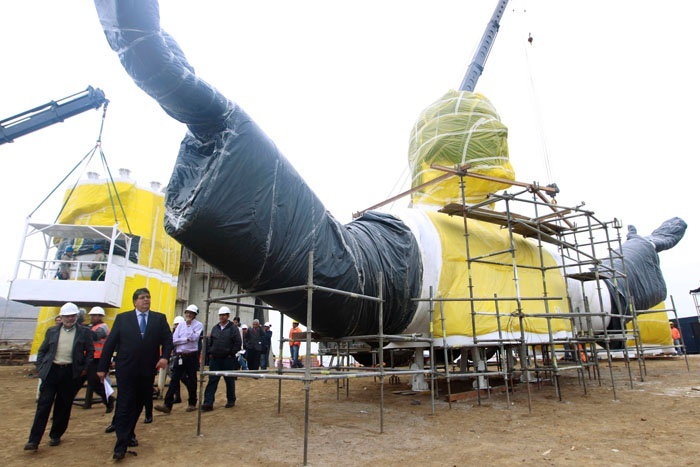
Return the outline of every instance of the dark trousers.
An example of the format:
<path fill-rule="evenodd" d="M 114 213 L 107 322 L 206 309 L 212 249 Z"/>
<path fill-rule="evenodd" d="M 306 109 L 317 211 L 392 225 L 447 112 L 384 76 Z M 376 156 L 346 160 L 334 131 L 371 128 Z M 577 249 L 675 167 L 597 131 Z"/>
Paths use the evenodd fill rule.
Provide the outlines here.
<path fill-rule="evenodd" d="M 108 401 L 105 393 L 104 384 L 102 383 L 97 375 L 97 367 L 99 363 L 99 357 L 91 362 L 87 370 L 87 374 L 78 380 L 75 389 L 76 395 L 86 381 L 92 392 L 100 396 L 104 404 L 107 405 Z"/>
<path fill-rule="evenodd" d="M 249 370 L 258 370 L 260 367 L 261 351 L 253 349 L 247 349 L 246 352 L 247 365 Z"/>
<path fill-rule="evenodd" d="M 152 405 L 153 389 L 153 374 L 144 374 L 119 371 L 117 366 L 116 377 L 118 386 L 117 397 L 117 403 L 113 420 L 116 430 L 117 439 L 114 450 L 115 453 L 119 453 L 126 452 L 128 442 L 131 438 L 135 438 L 135 429 L 139 416 L 148 400 Z"/>
<path fill-rule="evenodd" d="M 220 358 L 209 358 L 209 371 L 221 371 L 236 370 L 236 358 L 233 356 L 230 357 Z M 203 404 L 209 406 L 213 406 L 218 385 L 221 376 L 215 375 L 209 375 L 209 379 L 205 391 Z M 236 399 L 235 388 L 235 377 L 225 377 L 227 403 L 235 403 Z"/>
<path fill-rule="evenodd" d="M 197 402 L 197 385 L 198 355 L 197 351 L 192 353 L 174 356 L 176 363 L 172 373 L 168 389 L 164 399 L 165 406 L 172 408 L 174 400 L 180 393 L 180 381 L 184 383 L 188 391 L 188 404 L 193 407 Z M 182 365 L 177 365 L 178 358 L 182 358 Z"/>
<path fill-rule="evenodd" d="M 45 380 L 41 383 L 35 416 L 28 441 L 39 444 L 43 435 L 53 406 L 53 418 L 50 433 L 50 438 L 60 438 L 66 431 L 69 421 L 77 383 L 72 376 L 72 365 L 60 366 L 53 364 Z"/>

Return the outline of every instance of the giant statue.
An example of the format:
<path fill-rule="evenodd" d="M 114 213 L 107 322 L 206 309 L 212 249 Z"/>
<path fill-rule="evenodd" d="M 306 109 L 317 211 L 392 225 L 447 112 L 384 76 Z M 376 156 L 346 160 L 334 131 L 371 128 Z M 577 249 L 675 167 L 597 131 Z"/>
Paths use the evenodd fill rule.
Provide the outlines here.
<path fill-rule="evenodd" d="M 379 333 L 378 303 L 351 295 L 378 296 L 382 286 L 384 334 L 428 333 L 430 323 L 428 296 L 447 298 L 478 296 L 542 295 L 541 267 L 530 280 L 524 267 L 519 291 L 514 291 L 512 275 L 493 265 L 478 264 L 469 272 L 474 278 L 471 291 L 465 267 L 464 221 L 437 212 L 429 207 L 460 200 L 455 179 L 415 193 L 410 207 L 390 212 L 369 211 L 344 226 L 335 219 L 276 146 L 236 102 L 199 77 L 172 36 L 161 28 L 157 0 L 94 0 L 109 45 L 137 86 L 157 101 L 166 114 L 188 126 L 166 192 L 165 230 L 182 244 L 252 293 L 307 284 L 308 256 L 313 251 L 313 282 L 322 288 L 314 292 L 312 330 L 326 337 L 357 336 Z M 513 179 L 507 148 L 507 132 L 488 99 L 469 91 L 450 91 L 424 112 L 411 135 L 411 161 L 415 187 L 437 177 L 428 168 L 435 163 L 453 167 L 468 162 L 478 170 L 480 163 L 495 169 L 499 178 Z M 536 244 L 522 237 L 515 239 L 519 264 L 546 262 L 547 295 L 562 299 L 521 303 L 526 312 L 545 308 L 554 313 L 593 308 L 596 312 L 608 312 L 632 302 L 640 309 L 653 306 L 666 298 L 666 287 L 660 270 L 658 252 L 673 247 L 683 236 L 686 226 L 680 218 L 669 219 L 649 236 L 638 235 L 632 228 L 623 246 L 625 286 L 579 288 L 572 293 L 554 252 L 540 259 Z M 446 337 L 450 345 L 467 345 L 474 336 L 498 335 L 499 325 L 485 313 L 472 321 L 467 302 L 445 302 Z M 500 227 L 470 219 L 468 225 L 472 247 L 481 252 L 509 250 L 508 234 Z M 306 322 L 306 291 L 263 295 L 265 301 L 293 319 Z M 550 332 L 544 323 L 529 319 L 522 330 L 517 322 L 505 331 L 535 339 Z M 467 202 L 481 199 L 495 187 L 480 187 L 469 193 Z M 551 322 L 555 336 L 571 332 L 565 320 Z M 506 302 L 500 312 L 505 315 L 513 311 L 516 302 Z M 453 138 L 445 139 L 438 133 L 446 128 Z M 342 290 L 351 294 L 338 294 L 326 289 Z M 596 325 L 607 326 L 610 320 L 602 320 Z M 441 326 L 435 326 L 436 335 L 442 335 Z M 487 156 L 470 157 L 473 152 Z"/>

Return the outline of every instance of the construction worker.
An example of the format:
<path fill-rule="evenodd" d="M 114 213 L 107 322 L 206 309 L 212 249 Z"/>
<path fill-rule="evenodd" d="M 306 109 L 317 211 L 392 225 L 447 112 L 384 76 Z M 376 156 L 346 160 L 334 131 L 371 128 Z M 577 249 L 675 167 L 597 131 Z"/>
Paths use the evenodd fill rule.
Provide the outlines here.
<path fill-rule="evenodd" d="M 242 347 L 241 334 L 238 329 L 229 319 L 232 310 L 223 305 L 218 311 L 219 323 L 212 327 L 207 347 L 209 366 L 210 371 L 231 371 L 236 369 L 237 363 L 235 355 Z M 212 411 L 218 384 L 221 376 L 210 373 L 203 400 L 202 411 Z M 235 376 L 225 376 L 226 392 L 226 408 L 231 408 L 235 406 L 236 399 L 235 386 Z"/>
<path fill-rule="evenodd" d="M 86 378 L 89 386 L 93 392 L 99 394 L 106 407 L 106 413 L 112 413 L 114 406 L 114 396 L 106 397 L 104 384 L 102 383 L 97 375 L 97 368 L 102 352 L 103 347 L 109 333 L 109 328 L 107 324 L 103 322 L 105 311 L 102 307 L 94 306 L 88 314 L 90 319 L 89 327 L 92 332 L 94 349 L 94 359 L 88 367 Z"/>
<path fill-rule="evenodd" d="M 89 264 L 89 268 L 92 269 L 91 280 L 94 281 L 105 281 L 105 270 L 106 266 L 105 263 L 107 258 L 105 253 L 100 245 L 96 244 L 93 248 L 94 254 L 94 263 Z"/>
<path fill-rule="evenodd" d="M 61 257 L 61 262 L 60 262 L 56 276 L 57 279 L 62 280 L 66 280 L 70 279 L 73 263 L 71 262 L 75 259 L 74 256 L 74 250 L 72 246 L 67 246 L 64 253 Z"/>
<path fill-rule="evenodd" d="M 677 354 L 679 355 L 683 355 L 683 352 L 681 340 L 681 335 L 679 330 L 673 322 L 670 322 L 670 328 L 674 346 Z"/>
<path fill-rule="evenodd" d="M 273 332 L 271 329 L 271 322 L 265 322 L 263 327 L 264 335 L 263 344 L 263 348 L 260 359 L 260 363 L 261 369 L 266 370 L 270 365 L 270 352 L 272 344 L 272 338 Z"/>
<path fill-rule="evenodd" d="M 292 323 L 292 327 L 289 332 L 291 361 L 291 368 L 303 368 L 303 365 L 299 359 L 299 351 L 301 342 L 299 340 L 299 336 L 295 336 L 303 331 L 299 328 L 299 322 L 295 320 Z"/>

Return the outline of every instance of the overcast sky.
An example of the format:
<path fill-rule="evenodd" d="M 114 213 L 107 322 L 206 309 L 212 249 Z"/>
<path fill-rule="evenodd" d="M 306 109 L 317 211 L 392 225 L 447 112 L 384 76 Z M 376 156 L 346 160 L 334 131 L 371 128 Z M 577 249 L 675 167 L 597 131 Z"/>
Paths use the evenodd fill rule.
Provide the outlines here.
<path fill-rule="evenodd" d="M 504 17 L 498 38 L 476 90 L 491 99 L 509 130 L 510 157 L 519 181 L 559 184 L 559 204 L 576 206 L 582 202 L 602 220 L 617 218 L 646 234 L 672 215 L 684 218 L 690 227 L 679 246 L 660 255 L 667 283 L 681 315 L 696 314 L 687 290 L 700 286 L 696 247 L 700 234 L 700 214 L 695 207 L 699 149 L 695 141 L 700 103 L 698 54 L 700 3 L 694 1 L 512 0 Z M 458 87 L 497 1 L 378 1 L 165 1 L 161 4 L 162 26 L 178 40 L 198 74 L 245 108 L 276 143 L 338 219 L 349 222 L 353 213 L 408 188 L 406 155 L 410 128 L 422 110 L 449 89 Z M 102 89 L 110 100 L 101 143 L 112 172 L 126 166 L 140 183 L 167 182 L 185 127 L 168 117 L 130 81 L 106 43 L 91 1 L 24 0 L 4 3 L 0 23 L 3 52 L 3 76 L 0 88 L 0 119 L 93 86 Z M 25 218 L 96 143 L 102 113 L 91 111 L 1 146 L 0 197 L 3 222 L 0 284 L 3 296 L 12 274 Z M 52 198 L 32 220 L 52 222 L 61 200 Z M 89 169 L 105 174 L 95 162 Z"/>

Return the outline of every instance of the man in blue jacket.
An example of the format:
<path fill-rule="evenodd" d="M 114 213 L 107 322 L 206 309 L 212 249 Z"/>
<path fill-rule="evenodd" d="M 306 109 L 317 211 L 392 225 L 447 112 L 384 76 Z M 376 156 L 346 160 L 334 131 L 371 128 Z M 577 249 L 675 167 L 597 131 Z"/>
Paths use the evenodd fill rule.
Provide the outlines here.
<path fill-rule="evenodd" d="M 28 441 L 24 447 L 25 450 L 36 451 L 43 435 L 53 406 L 54 407 L 52 424 L 50 432 L 50 446 L 58 446 L 69 422 L 72 406 L 78 383 L 87 373 L 87 369 L 93 359 L 94 346 L 91 332 L 88 328 L 76 325 L 79 309 L 75 304 L 69 302 L 63 305 L 60 310 L 61 324 L 57 326 L 51 326 L 46 332 L 45 337 L 38 351 L 37 360 L 37 368 L 41 383 L 35 416 Z"/>

